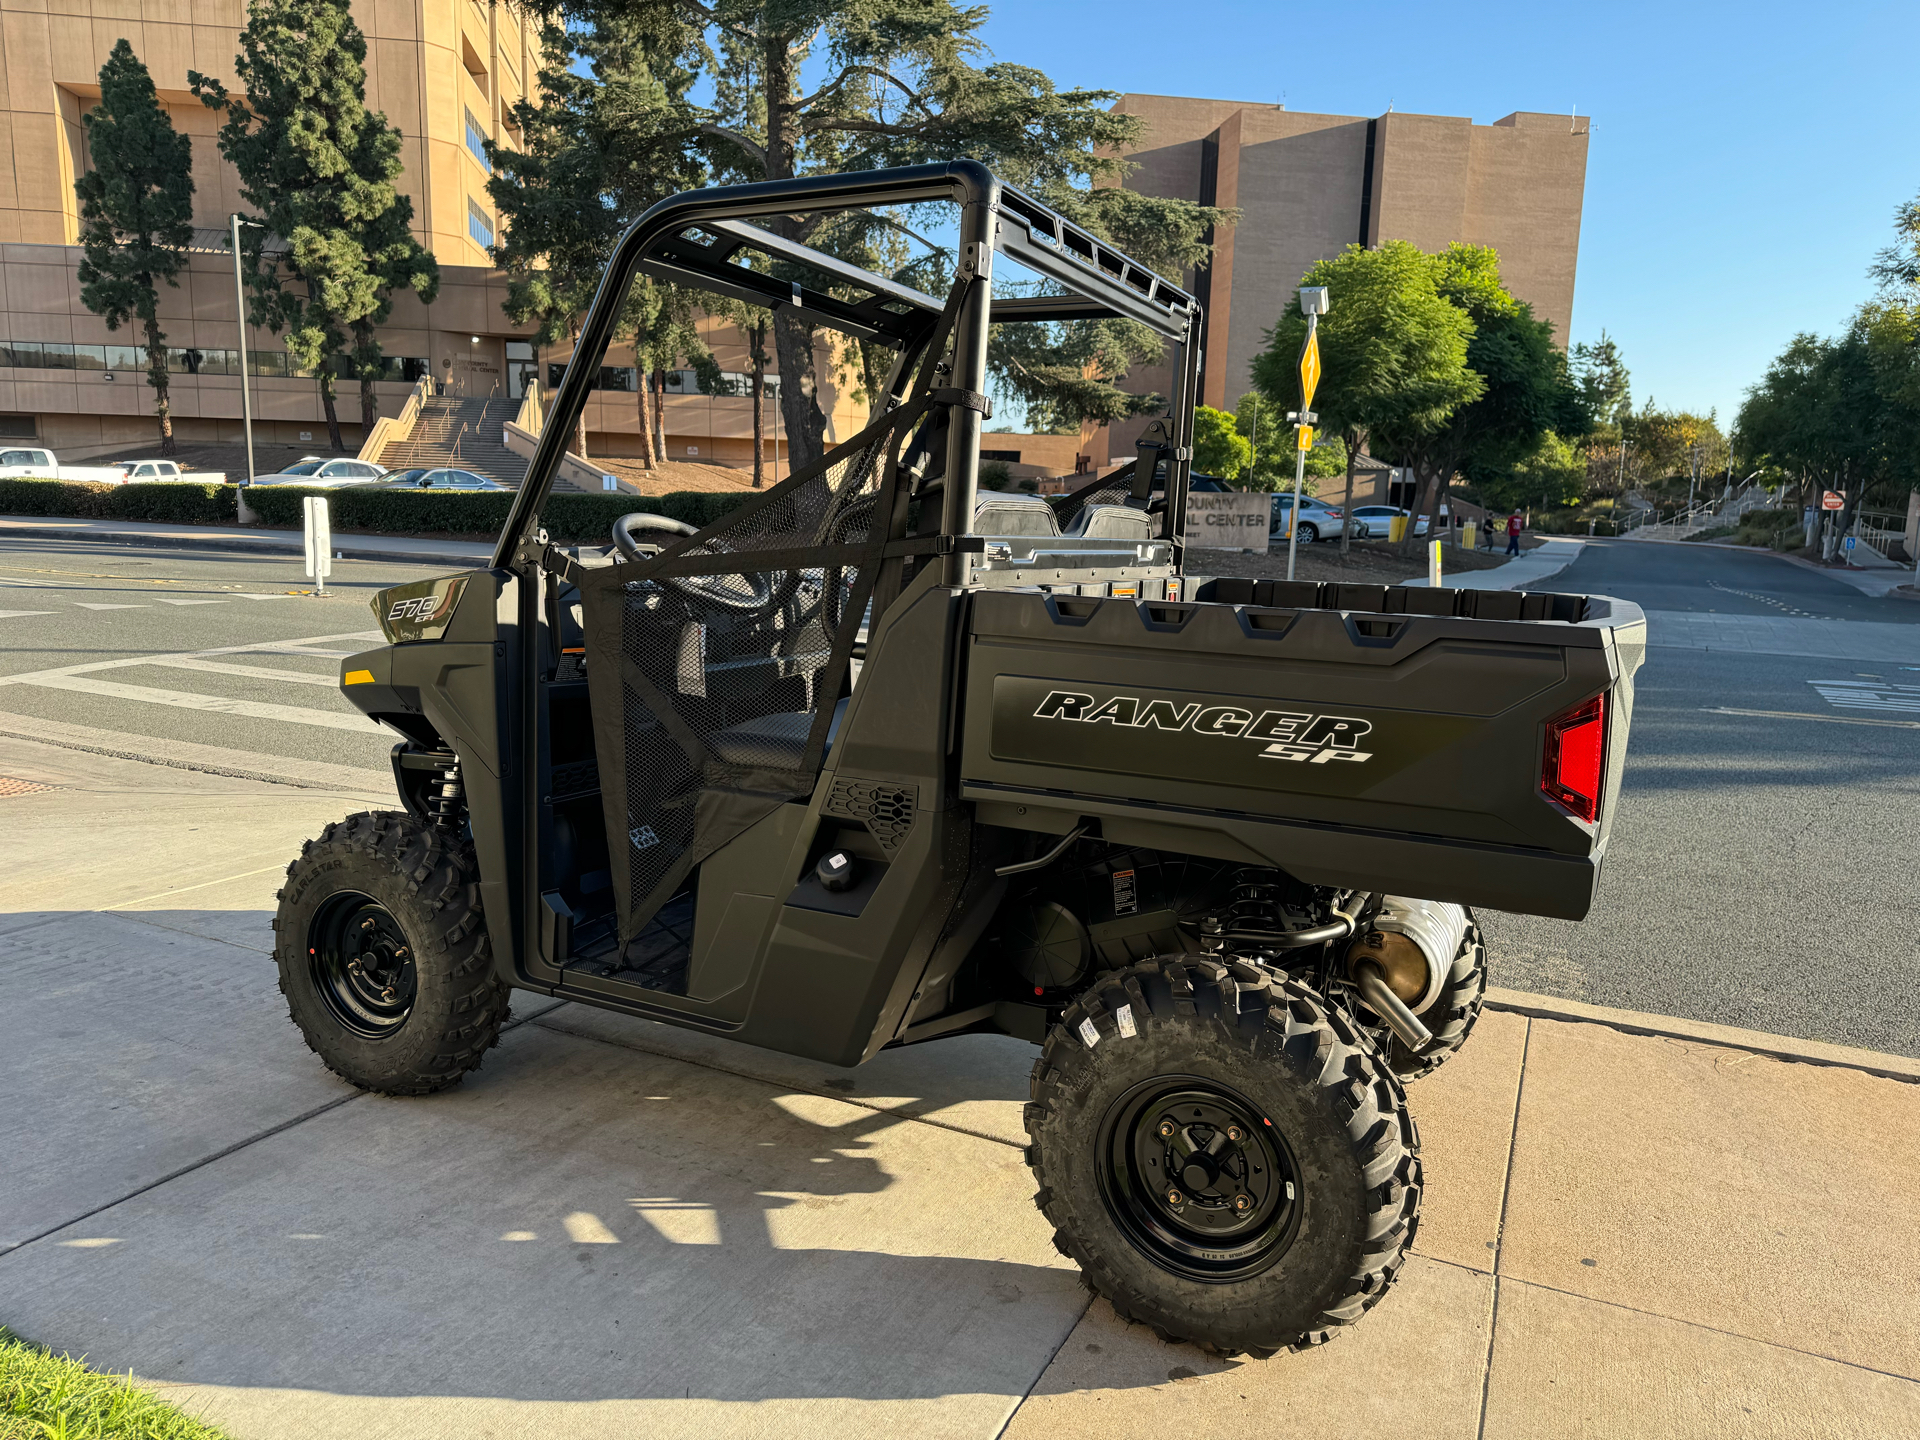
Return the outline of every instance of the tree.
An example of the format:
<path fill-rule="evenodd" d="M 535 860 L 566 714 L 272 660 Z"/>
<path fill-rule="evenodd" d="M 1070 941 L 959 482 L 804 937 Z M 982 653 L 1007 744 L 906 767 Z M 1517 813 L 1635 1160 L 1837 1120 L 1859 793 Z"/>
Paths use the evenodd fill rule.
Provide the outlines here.
<path fill-rule="evenodd" d="M 541 0 L 544 9 L 588 30 L 621 18 L 645 28 L 651 45 L 673 48 L 674 63 L 698 63 L 711 81 L 711 94 L 677 137 L 703 146 L 715 169 L 755 180 L 781 180 L 804 174 L 863 170 L 971 155 L 1152 265 L 1192 264 L 1207 253 L 1202 237 L 1226 213 L 1122 190 L 1120 147 L 1142 137 L 1141 121 L 1109 110 L 1114 92 L 1059 90 L 1038 69 L 1002 62 L 974 63 L 986 54 L 978 35 L 986 10 L 941 0 Z M 818 344 L 810 323 L 783 307 L 772 325 L 783 419 L 793 461 L 803 466 L 821 455 L 825 429 Z M 997 370 L 1021 376 L 1044 421 L 1080 423 L 1092 401 L 1102 408 L 1134 403 L 1117 399 L 1113 368 L 1090 378 L 1070 361 L 1047 367 L 1016 353 Z M 768 217 L 769 229 L 850 259 L 843 247 L 871 243 L 870 231 L 818 213 Z M 1128 350 L 1114 322 L 1080 322 L 1050 334 L 1105 362 Z M 825 63 L 822 82 L 803 94 L 801 69 L 814 59 Z M 882 217 L 875 225 L 901 224 L 902 217 Z"/>
<path fill-rule="evenodd" d="M 438 267 L 411 237 L 411 203 L 393 184 L 401 172 L 401 135 L 365 104 L 366 42 L 345 0 L 251 0 L 234 67 L 245 88 L 244 97 L 231 96 L 219 80 L 189 70 L 193 93 L 224 118 L 217 143 L 239 176 L 241 197 L 257 211 L 259 230 L 245 231 L 242 246 L 252 321 L 286 333 L 288 355 L 317 376 L 332 448 L 344 450 L 336 404 L 336 372 L 350 334 L 356 345 L 351 367 L 361 374 L 362 424 L 370 430 L 374 417 L 372 378 L 380 366 L 374 332 L 397 285 L 411 286 L 430 300 L 438 284 Z M 269 236 L 282 238 L 285 249 L 266 250 Z"/>
<path fill-rule="evenodd" d="M 1321 426 L 1341 437 L 1347 462 L 1344 507 L 1352 507 L 1355 459 L 1373 435 L 1387 427 L 1408 438 L 1441 426 L 1458 408 L 1481 395 L 1482 383 L 1466 367 L 1473 322 L 1439 292 L 1435 262 L 1407 241 L 1392 240 L 1373 250 L 1350 244 L 1340 255 L 1319 262 L 1302 278 L 1302 285 L 1328 287 L 1331 309 L 1317 324 L 1322 376 L 1314 402 Z M 1298 365 L 1307 330 L 1297 293 L 1268 335 L 1268 346 L 1253 362 L 1253 378 L 1275 421 L 1302 407 Z M 1342 554 L 1348 552 L 1349 536 L 1342 534 Z"/>
<path fill-rule="evenodd" d="M 1234 482 L 1244 482 L 1253 458 L 1253 450 L 1249 440 L 1239 433 L 1234 415 L 1201 404 L 1195 410 L 1192 465 L 1195 470 Z"/>
<path fill-rule="evenodd" d="M 1582 498 L 1587 478 L 1586 460 L 1576 446 L 1552 431 L 1546 430 L 1531 451 L 1503 464 L 1476 468 L 1470 478 L 1484 505 L 1492 512 L 1573 504 Z"/>
<path fill-rule="evenodd" d="M 187 264 L 185 249 L 192 239 L 191 141 L 175 131 L 159 100 L 148 71 L 124 38 L 118 40 L 99 73 L 101 103 L 82 116 L 93 168 L 74 183 L 81 210 L 80 242 L 85 253 L 78 270 L 82 303 L 104 319 L 110 331 L 137 320 L 143 331 L 162 456 L 175 454 L 165 336 L 158 323 L 158 281 L 177 288 L 176 274 Z"/>
<path fill-rule="evenodd" d="M 649 465 L 666 461 L 664 407 L 666 371 L 679 368 L 680 359 L 687 358 L 710 391 L 718 385 L 719 370 L 697 328 L 695 294 L 682 287 L 642 277 L 636 281 L 629 309 L 641 401 L 643 452 L 649 456 Z"/>
<path fill-rule="evenodd" d="M 1490 248 L 1456 242 L 1431 259 L 1437 292 L 1466 318 L 1472 329 L 1466 348 L 1466 367 L 1475 379 L 1475 394 L 1436 425 L 1392 423 L 1376 431 L 1388 456 L 1414 471 L 1419 487 L 1414 511 L 1434 522 L 1445 487 L 1457 472 L 1484 473 L 1510 467 L 1536 448 L 1546 430 L 1585 434 L 1592 422 L 1569 375 L 1565 356 L 1552 344 L 1552 329 L 1501 285 L 1497 254 Z M 1410 524 L 1402 542 L 1403 554 L 1412 554 L 1417 526 Z"/>
<path fill-rule="evenodd" d="M 1599 341 L 1594 344 L 1577 343 L 1570 353 L 1570 372 L 1586 408 L 1598 424 L 1620 425 L 1632 412 L 1630 377 L 1617 345 L 1603 328 Z"/>
<path fill-rule="evenodd" d="M 1292 489 L 1296 458 L 1294 429 L 1284 419 L 1285 412 L 1264 400 L 1259 391 L 1250 391 L 1243 395 L 1234 412 L 1236 432 L 1247 439 L 1253 456 L 1244 488 L 1254 491 L 1275 492 Z M 1340 435 L 1323 427 L 1316 432 L 1316 442 L 1306 455 L 1304 467 L 1304 493 L 1318 493 L 1319 485 L 1305 485 L 1346 473 L 1348 450 Z"/>

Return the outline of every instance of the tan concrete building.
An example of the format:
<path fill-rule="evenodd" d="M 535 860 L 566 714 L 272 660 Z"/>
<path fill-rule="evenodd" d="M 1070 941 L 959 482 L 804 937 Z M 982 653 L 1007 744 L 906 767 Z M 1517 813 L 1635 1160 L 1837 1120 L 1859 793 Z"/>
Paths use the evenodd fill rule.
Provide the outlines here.
<path fill-rule="evenodd" d="M 1208 311 L 1202 399 L 1230 410 L 1250 387 L 1250 365 L 1308 267 L 1350 245 L 1405 239 L 1431 252 L 1457 240 L 1492 246 L 1500 253 L 1504 281 L 1566 340 L 1573 300 L 1588 139 L 1586 117 L 1518 112 L 1487 126 L 1462 118 L 1392 113 L 1370 118 L 1293 112 L 1268 104 L 1128 93 L 1114 109 L 1143 119 L 1147 134 L 1125 157 L 1136 167 L 1127 184 L 1140 192 L 1240 209 L 1243 218 L 1214 236 L 1216 261 L 1192 280 Z M 1166 392 L 1168 376 L 1142 371 L 1129 385 Z"/>
<path fill-rule="evenodd" d="M 79 301 L 76 179 L 89 166 L 81 115 L 99 100 L 98 73 L 114 43 L 124 36 L 148 68 L 175 127 L 192 138 L 198 252 L 175 290 L 162 291 L 161 319 L 172 355 L 170 386 L 176 436 L 185 443 L 232 442 L 240 436 L 237 306 L 225 234 L 229 214 L 242 206 L 235 176 L 214 143 L 219 118 L 193 97 L 187 73 L 195 69 L 237 89 L 234 63 L 246 0 L 0 0 L 0 438 L 36 437 L 70 462 L 154 442 L 153 399 L 130 331 L 112 332 Z M 518 401 L 537 365 L 525 333 L 504 317 L 505 279 L 487 260 L 498 222 L 487 196 L 484 141 L 516 145 L 511 109 L 537 80 L 537 33 L 509 0 L 354 0 L 354 14 L 368 41 L 367 97 L 403 134 L 401 187 L 413 200 L 415 235 L 441 263 L 442 287 L 432 306 L 402 294 L 380 335 L 392 377 L 376 383 L 382 415 L 396 415 L 417 378 L 429 373 L 453 395 Z M 290 372 L 283 344 L 268 331 L 247 334 L 258 440 L 324 448 L 327 437 L 316 381 Z M 751 465 L 752 412 L 746 398 L 700 396 L 688 377 L 675 376 L 665 408 L 669 457 Z M 638 456 L 642 445 L 630 350 L 615 346 L 588 418 L 591 453 Z M 344 384 L 337 405 L 348 447 L 361 443 L 356 384 Z M 863 408 L 835 393 L 829 434 L 847 434 L 862 422 Z M 737 335 L 711 336 L 724 369 L 746 369 Z"/>

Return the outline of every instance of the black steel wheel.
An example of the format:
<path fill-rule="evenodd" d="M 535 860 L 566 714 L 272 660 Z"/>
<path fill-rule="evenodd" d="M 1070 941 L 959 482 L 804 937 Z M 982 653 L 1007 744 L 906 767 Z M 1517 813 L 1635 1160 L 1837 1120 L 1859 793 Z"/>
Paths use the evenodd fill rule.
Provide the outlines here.
<path fill-rule="evenodd" d="M 1106 1163 L 1100 1178 L 1109 1213 L 1134 1244 L 1171 1272 L 1206 1281 L 1225 1281 L 1256 1274 L 1279 1261 L 1294 1237 L 1300 1215 L 1299 1169 L 1286 1142 L 1254 1103 L 1231 1088 L 1196 1075 L 1145 1080 L 1117 1100 L 1106 1116 L 1101 1147 Z"/>
<path fill-rule="evenodd" d="M 1273 1355 L 1278 1349 L 1317 1344 L 1379 1302 L 1398 1275 L 1418 1226 L 1422 1180 L 1418 1139 L 1401 1084 L 1365 1032 L 1308 987 L 1245 962 L 1175 955 L 1103 975 L 1070 1006 L 1045 1040 L 1024 1114 L 1039 1207 L 1055 1229 L 1055 1242 L 1122 1317 L 1220 1354 Z"/>
<path fill-rule="evenodd" d="M 356 1035 L 376 1039 L 393 1034 L 404 1025 L 415 1001 L 417 979 L 413 954 L 397 921 L 376 899 L 350 889 L 332 895 L 316 910 L 308 928 L 308 955 L 313 984 L 323 1003 L 342 1027 Z"/>
<path fill-rule="evenodd" d="M 331 1070 L 359 1087 L 388 1094 L 424 1094 L 454 1084 L 495 1044 L 508 1012 L 508 990 L 495 976 L 471 844 L 403 812 L 358 814 L 330 826 L 289 866 L 276 917 L 276 960 L 290 1015 L 311 1048 Z"/>

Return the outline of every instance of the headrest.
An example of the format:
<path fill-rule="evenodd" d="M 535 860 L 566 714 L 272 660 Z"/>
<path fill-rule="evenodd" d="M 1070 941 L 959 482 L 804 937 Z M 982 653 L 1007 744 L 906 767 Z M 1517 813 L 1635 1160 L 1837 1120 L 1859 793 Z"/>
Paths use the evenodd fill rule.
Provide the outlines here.
<path fill-rule="evenodd" d="M 974 530 L 976 534 L 1056 537 L 1061 533 L 1057 517 L 1052 507 L 1039 496 L 992 493 L 978 495 L 974 520 Z"/>
<path fill-rule="evenodd" d="M 1084 506 L 1071 525 L 1068 533 L 1087 538 L 1145 541 L 1155 538 L 1158 530 L 1157 519 L 1144 511 L 1126 505 L 1099 504 Z"/>

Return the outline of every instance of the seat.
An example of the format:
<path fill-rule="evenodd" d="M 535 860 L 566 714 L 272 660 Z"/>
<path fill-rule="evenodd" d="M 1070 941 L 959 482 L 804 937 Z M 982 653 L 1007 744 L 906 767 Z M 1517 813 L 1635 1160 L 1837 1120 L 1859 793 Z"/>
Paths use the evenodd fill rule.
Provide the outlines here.
<path fill-rule="evenodd" d="M 726 763 L 746 767 L 798 770 L 802 765 L 808 737 L 815 717 L 813 712 L 785 712 L 766 715 L 707 735 L 707 744 L 716 757 Z M 849 701 L 843 697 L 836 705 L 828 728 L 823 758 L 830 752 Z"/>
<path fill-rule="evenodd" d="M 1111 504 L 1092 504 L 1084 506 L 1068 527 L 1066 534 L 1086 538 L 1132 541 L 1146 541 L 1156 538 L 1157 528 L 1156 518 L 1143 511 L 1127 505 Z"/>
<path fill-rule="evenodd" d="M 1054 508 L 1038 496 L 989 493 L 978 496 L 974 520 L 974 532 L 981 535 L 1058 537 L 1061 532 Z"/>

